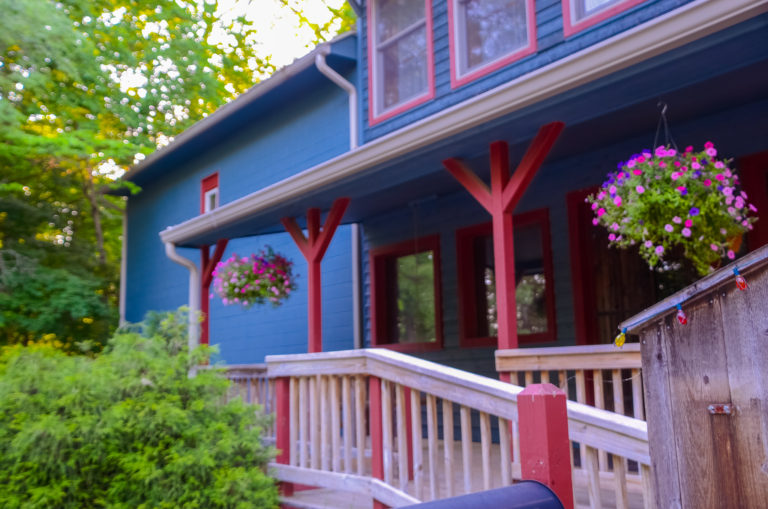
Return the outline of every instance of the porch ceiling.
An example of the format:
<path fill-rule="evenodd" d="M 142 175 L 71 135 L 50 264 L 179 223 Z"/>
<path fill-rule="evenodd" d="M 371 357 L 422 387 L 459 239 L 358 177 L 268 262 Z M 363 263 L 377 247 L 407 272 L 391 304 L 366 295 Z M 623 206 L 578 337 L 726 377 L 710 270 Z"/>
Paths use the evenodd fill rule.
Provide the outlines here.
<path fill-rule="evenodd" d="M 487 178 L 488 168 L 487 152 L 490 141 L 505 140 L 509 142 L 513 168 L 540 126 L 555 120 L 566 122 L 566 129 L 547 160 L 551 162 L 585 153 L 622 140 L 644 135 L 655 130 L 659 111 L 657 103 L 661 100 L 671 105 L 672 126 L 703 116 L 768 99 L 768 15 L 763 15 L 735 26 L 509 114 L 497 119 L 376 165 L 319 189 L 314 189 L 248 216 L 174 238 L 176 245 L 191 247 L 213 244 L 220 238 L 234 238 L 283 231 L 279 219 L 288 216 L 302 217 L 308 207 L 318 207 L 326 211 L 336 197 L 351 197 L 351 204 L 343 219 L 345 223 L 357 222 L 417 202 L 460 191 L 461 187 L 442 167 L 441 160 L 452 157 L 464 158 L 482 176 Z M 768 127 L 763 123 L 764 132 L 754 134 L 768 139 Z"/>

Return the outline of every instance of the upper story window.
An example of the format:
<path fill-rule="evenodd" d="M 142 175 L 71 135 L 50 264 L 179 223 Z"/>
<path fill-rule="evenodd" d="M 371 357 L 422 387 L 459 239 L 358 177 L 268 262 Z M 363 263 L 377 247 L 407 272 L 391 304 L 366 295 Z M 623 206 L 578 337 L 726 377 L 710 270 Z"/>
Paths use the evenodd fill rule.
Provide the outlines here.
<path fill-rule="evenodd" d="M 203 179 L 201 185 L 201 202 L 200 213 L 206 213 L 211 211 L 219 207 L 219 190 L 218 173 L 215 173 Z"/>
<path fill-rule="evenodd" d="M 547 209 L 543 209 L 514 216 L 514 236 L 517 326 L 518 339 L 521 344 L 555 341 L 556 337 L 553 274 Z M 457 231 L 457 263 L 459 270 L 460 340 L 461 346 L 495 346 L 498 327 L 496 311 L 495 268 L 491 223 L 486 223 Z"/>
<path fill-rule="evenodd" d="M 442 347 L 441 289 L 439 236 L 429 236 L 371 250 L 371 276 L 372 346 L 385 346 L 398 350 L 415 351 L 435 349 Z"/>
<path fill-rule="evenodd" d="M 449 24 L 451 47 L 451 76 L 452 86 L 456 87 L 499 68 L 534 52 L 536 48 L 534 0 L 449 0 Z"/>
<path fill-rule="evenodd" d="M 562 0 L 564 24 L 564 33 L 566 37 L 578 32 L 588 27 L 605 20 L 623 11 L 643 2 L 644 0 Z"/>
<path fill-rule="evenodd" d="M 434 93 L 434 79 L 432 71 L 433 52 L 432 47 L 432 23 L 431 0 L 371 0 L 368 6 L 369 27 L 368 31 L 369 49 L 369 81 L 370 111 L 369 120 L 371 124 L 384 120 L 431 98 Z"/>

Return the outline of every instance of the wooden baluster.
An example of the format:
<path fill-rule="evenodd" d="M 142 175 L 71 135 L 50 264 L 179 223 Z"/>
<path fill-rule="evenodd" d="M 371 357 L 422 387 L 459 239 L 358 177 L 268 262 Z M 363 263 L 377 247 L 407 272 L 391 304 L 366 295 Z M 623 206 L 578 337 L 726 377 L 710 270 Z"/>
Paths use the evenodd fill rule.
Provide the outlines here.
<path fill-rule="evenodd" d="M 371 478 L 382 480 L 384 479 L 383 440 L 382 395 L 382 388 L 388 384 L 379 378 L 374 376 L 369 376 L 369 411 L 371 446 Z M 374 498 L 373 505 L 374 509 L 383 509 L 385 506 Z"/>
<path fill-rule="evenodd" d="M 525 382 L 525 386 L 531 385 L 533 382 L 533 372 L 531 371 L 526 371 L 524 372 Z"/>
<path fill-rule="evenodd" d="M 309 382 L 306 377 L 299 378 L 299 426 L 300 430 L 299 459 L 299 466 L 306 468 L 309 466 L 308 461 L 309 433 L 308 419 L 309 403 L 309 399 L 308 388 Z"/>
<path fill-rule="evenodd" d="M 480 412 L 481 449 L 482 457 L 483 485 L 483 489 L 486 490 L 491 489 L 491 473 L 490 456 L 491 438 L 490 415 L 484 412 Z"/>
<path fill-rule="evenodd" d="M 407 437 L 409 432 L 406 419 L 406 413 L 405 408 L 406 404 L 405 397 L 405 389 L 401 384 L 396 384 L 396 423 L 398 451 L 398 477 L 400 490 L 405 491 L 408 483 L 408 444 Z"/>
<path fill-rule="evenodd" d="M 465 493 L 472 493 L 472 434 L 470 409 L 463 405 L 460 408 L 461 434 L 462 456 L 463 467 L 464 489 Z"/>
<path fill-rule="evenodd" d="M 584 465 L 588 478 L 588 490 L 590 505 L 591 509 L 602 509 L 603 507 L 601 500 L 600 477 L 598 461 L 598 451 L 591 447 L 582 444 L 583 450 L 582 457 L 584 461 Z"/>
<path fill-rule="evenodd" d="M 419 499 L 423 499 L 423 448 L 422 429 L 421 406 L 421 392 L 412 387 L 411 392 L 412 437 L 413 435 L 413 462 L 415 498 Z"/>
<path fill-rule="evenodd" d="M 595 407 L 599 409 L 605 409 L 604 386 L 604 382 L 602 370 L 596 368 L 593 372 L 593 386 Z M 600 469 L 604 471 L 608 471 L 607 453 L 603 450 L 599 450 Z"/>
<path fill-rule="evenodd" d="M 329 396 L 329 376 L 319 376 L 320 420 L 320 429 L 321 469 L 327 471 L 331 469 L 331 432 Z"/>
<path fill-rule="evenodd" d="M 511 479 L 510 470 L 511 466 L 510 453 L 510 430 L 511 422 L 505 419 L 499 418 L 498 427 L 499 425 L 499 435 L 500 441 L 499 445 L 500 449 L 500 463 L 501 483 L 503 487 L 511 484 Z"/>
<path fill-rule="evenodd" d="M 583 370 L 575 370 L 576 401 L 579 403 L 586 404 L 586 388 L 585 375 Z M 579 449 L 580 467 L 584 469 L 584 456 L 582 444 L 579 444 Z M 572 457 L 572 465 L 575 466 L 573 450 L 571 453 Z"/>
<path fill-rule="evenodd" d="M 365 463 L 366 431 L 365 417 L 366 395 L 365 391 L 366 381 L 364 375 L 358 375 L 355 379 L 355 401 L 356 441 L 356 445 L 357 475 L 363 476 L 365 472 Z"/>
<path fill-rule="evenodd" d="M 565 370 L 559 370 L 558 373 L 558 384 L 559 388 L 565 392 L 567 397 L 569 398 L 568 393 L 569 395 L 567 374 Z"/>
<path fill-rule="evenodd" d="M 637 419 L 644 420 L 642 384 L 641 371 L 640 369 L 631 369 L 631 377 L 633 400 L 633 416 Z"/>
<path fill-rule="evenodd" d="M 626 462 L 623 457 L 616 455 L 612 455 L 613 463 L 613 469 L 615 486 L 616 504 L 616 509 L 629 509 L 627 494 L 626 467 Z"/>
<path fill-rule="evenodd" d="M 521 463 L 520 452 L 519 422 L 515 420 L 516 421 L 512 421 L 512 443 L 513 461 L 519 468 Z"/>
<path fill-rule="evenodd" d="M 320 460 L 320 447 L 321 443 L 320 434 L 320 428 L 321 428 L 319 416 L 320 406 L 319 376 L 315 377 L 310 377 L 309 382 L 310 408 L 310 417 L 309 421 L 310 433 L 310 464 L 312 469 L 319 469 L 321 465 Z"/>
<path fill-rule="evenodd" d="M 626 415 L 624 402 L 623 387 L 623 383 L 621 377 L 621 369 L 614 369 L 612 372 L 613 398 L 614 404 L 614 412 L 622 415 Z"/>
<path fill-rule="evenodd" d="M 386 484 L 393 485 L 393 447 L 392 412 L 391 383 L 383 379 L 381 383 L 382 415 L 383 451 L 383 479 Z"/>
<path fill-rule="evenodd" d="M 341 432 L 339 400 L 339 391 L 338 378 L 330 375 L 328 382 L 330 389 L 330 396 L 329 403 L 331 415 L 331 443 L 332 441 L 331 458 L 332 468 L 334 472 L 341 472 Z"/>
<path fill-rule="evenodd" d="M 298 381 L 295 377 L 291 377 L 289 385 L 290 403 L 290 442 L 291 446 L 289 464 L 294 466 L 298 465 L 298 451 L 300 444 L 298 439 L 299 435 L 299 417 L 300 413 L 299 400 L 299 394 Z"/>
<path fill-rule="evenodd" d="M 352 415 L 352 404 L 350 386 L 350 376 L 342 376 L 342 415 L 344 454 L 344 472 L 348 474 L 352 472 L 352 448 L 353 438 Z"/>
<path fill-rule="evenodd" d="M 650 465 L 640 464 L 640 471 L 643 495 L 644 509 L 652 509 L 656 508 L 653 480 L 651 474 L 651 469 Z"/>
<path fill-rule="evenodd" d="M 544 370 L 540 372 L 540 383 L 549 383 L 550 379 L 550 375 L 548 370 Z"/>
<path fill-rule="evenodd" d="M 444 474 L 446 478 L 446 492 L 443 497 L 451 497 L 454 495 L 453 486 L 453 458 L 454 434 L 453 403 L 443 398 L 442 402 L 443 416 L 442 414 L 443 433 L 444 457 L 444 463 L 445 467 Z"/>
<path fill-rule="evenodd" d="M 436 397 L 431 394 L 426 394 L 427 433 L 428 445 L 429 468 L 430 499 L 434 500 L 438 498 L 437 481 L 437 441 L 438 437 L 437 428 Z"/>

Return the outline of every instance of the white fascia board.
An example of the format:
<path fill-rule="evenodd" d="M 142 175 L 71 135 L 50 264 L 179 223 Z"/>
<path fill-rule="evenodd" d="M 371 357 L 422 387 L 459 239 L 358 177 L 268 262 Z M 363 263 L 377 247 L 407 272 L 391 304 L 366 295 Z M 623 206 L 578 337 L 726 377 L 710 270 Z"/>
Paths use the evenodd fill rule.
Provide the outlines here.
<path fill-rule="evenodd" d="M 163 241 L 179 244 L 195 236 L 210 232 L 219 227 L 242 219 L 364 171 L 387 161 L 570 90 L 724 29 L 768 11 L 768 0 L 697 0 L 589 47 L 384 136 L 364 145 L 220 207 L 213 211 L 168 228 L 159 234 Z"/>

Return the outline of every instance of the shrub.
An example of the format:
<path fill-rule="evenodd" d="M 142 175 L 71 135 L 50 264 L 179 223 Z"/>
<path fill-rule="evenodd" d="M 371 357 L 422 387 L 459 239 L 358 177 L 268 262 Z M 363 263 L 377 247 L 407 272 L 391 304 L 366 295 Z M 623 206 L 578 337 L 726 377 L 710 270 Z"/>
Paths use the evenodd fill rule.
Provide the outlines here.
<path fill-rule="evenodd" d="M 183 351 L 173 355 L 180 342 L 159 334 L 148 338 L 137 333 L 119 333 L 108 344 L 103 354 L 92 357 L 67 355 L 60 350 L 46 345 L 4 347 L 0 355 L 0 507 L 54 507 L 58 508 L 119 507 L 175 508 L 180 507 L 277 507 L 277 490 L 264 470 L 274 451 L 264 446 L 260 438 L 265 420 L 239 400 L 223 403 L 228 381 L 214 370 L 201 370 L 194 379 L 187 376 L 189 368 L 207 354 L 203 349 L 190 356 Z"/>

